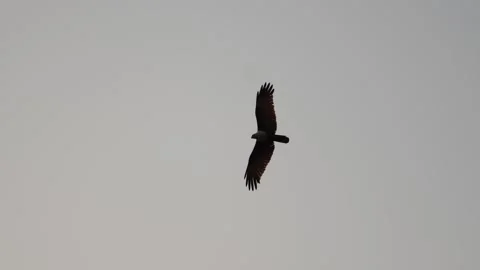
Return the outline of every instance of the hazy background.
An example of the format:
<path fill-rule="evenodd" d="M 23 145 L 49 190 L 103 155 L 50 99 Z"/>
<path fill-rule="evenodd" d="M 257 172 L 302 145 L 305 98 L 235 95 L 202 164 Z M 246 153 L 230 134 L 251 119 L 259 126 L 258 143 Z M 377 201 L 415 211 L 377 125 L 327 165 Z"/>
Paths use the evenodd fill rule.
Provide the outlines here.
<path fill-rule="evenodd" d="M 0 15 L 0 270 L 142 269 L 219 269 L 424 270 L 480 269 L 480 183 L 480 100 L 480 2 L 476 1 L 216 1 L 1 1 Z M 274 83 L 279 133 L 289 135 L 291 143 L 278 145 L 257 192 L 248 192 L 243 176 L 254 142 L 250 137 L 256 130 L 254 111 L 256 92 L 265 81 Z"/>

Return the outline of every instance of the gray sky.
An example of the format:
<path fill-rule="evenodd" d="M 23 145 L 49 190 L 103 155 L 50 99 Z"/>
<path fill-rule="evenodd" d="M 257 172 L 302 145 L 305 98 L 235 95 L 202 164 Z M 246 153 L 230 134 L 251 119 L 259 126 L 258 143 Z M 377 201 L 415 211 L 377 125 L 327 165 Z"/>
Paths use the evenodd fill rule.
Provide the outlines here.
<path fill-rule="evenodd" d="M 480 223 L 480 180 L 479 107 L 480 68 L 479 1 L 472 1 L 259 1 L 80 1 L 3 1 L 0 5 L 0 167 L 0 269 L 70 270 L 81 269 L 224 269 L 425 270 L 480 269 Z M 265 81 L 274 83 L 279 133 L 290 136 L 290 144 L 278 145 L 257 192 L 248 192 L 243 176 L 254 142 L 250 137 L 256 130 L 254 111 L 256 92 Z"/>

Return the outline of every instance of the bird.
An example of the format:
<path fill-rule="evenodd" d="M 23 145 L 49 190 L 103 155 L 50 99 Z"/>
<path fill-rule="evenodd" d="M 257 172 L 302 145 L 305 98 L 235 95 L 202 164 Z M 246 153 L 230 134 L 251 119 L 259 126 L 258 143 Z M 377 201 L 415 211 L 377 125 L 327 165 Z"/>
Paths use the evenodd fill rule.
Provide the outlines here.
<path fill-rule="evenodd" d="M 250 155 L 244 177 L 248 189 L 252 191 L 256 190 L 262 176 L 272 157 L 275 147 L 274 142 L 277 142 L 287 144 L 290 140 L 288 136 L 276 134 L 277 128 L 277 122 L 273 98 L 274 89 L 272 84 L 265 82 L 260 88 L 256 95 L 256 100 L 255 113 L 257 124 L 257 132 L 251 135 L 251 138 L 256 140 L 254 147 Z"/>

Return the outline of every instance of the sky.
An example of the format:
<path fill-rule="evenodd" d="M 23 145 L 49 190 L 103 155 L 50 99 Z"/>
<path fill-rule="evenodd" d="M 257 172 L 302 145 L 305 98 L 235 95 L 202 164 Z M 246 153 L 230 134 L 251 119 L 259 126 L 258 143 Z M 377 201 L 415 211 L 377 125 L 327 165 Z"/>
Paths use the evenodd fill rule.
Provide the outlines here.
<path fill-rule="evenodd" d="M 219 269 L 426 270 L 480 270 L 480 211 L 480 142 L 479 107 L 480 69 L 479 1 L 210 1 L 114 1 L 110 0 L 58 1 L 6 1 L 0 5 L 0 269 L 18 270 L 153 269 Z M 249 137 L 256 132 L 255 95 L 265 81 L 274 85 L 278 133 L 290 136 L 289 144 L 278 144 L 256 192 L 245 188 L 244 172 L 255 141 Z"/>

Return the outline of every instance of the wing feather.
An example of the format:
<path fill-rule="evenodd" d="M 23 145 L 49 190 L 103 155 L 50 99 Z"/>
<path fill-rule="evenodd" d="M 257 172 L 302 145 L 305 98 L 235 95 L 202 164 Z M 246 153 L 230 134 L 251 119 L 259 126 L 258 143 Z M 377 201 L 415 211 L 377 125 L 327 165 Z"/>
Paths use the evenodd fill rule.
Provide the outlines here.
<path fill-rule="evenodd" d="M 251 154 L 248 163 L 244 178 L 246 179 L 246 185 L 249 190 L 253 190 L 257 189 L 257 184 L 259 184 L 262 176 L 267 166 L 270 161 L 274 151 L 275 147 L 273 141 L 269 142 L 259 142 L 257 141 Z"/>
<path fill-rule="evenodd" d="M 268 83 L 264 83 L 260 89 L 257 93 L 255 115 L 256 113 L 257 124 L 258 130 L 261 130 L 271 134 L 275 133 L 277 129 L 277 125 L 273 97 L 274 89 L 272 84 Z"/>

